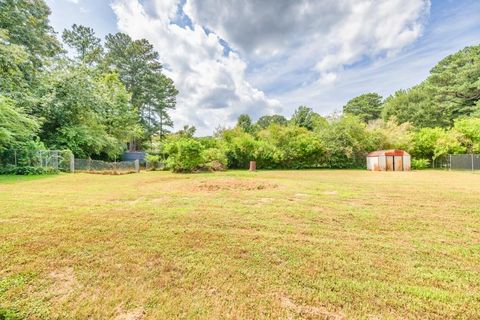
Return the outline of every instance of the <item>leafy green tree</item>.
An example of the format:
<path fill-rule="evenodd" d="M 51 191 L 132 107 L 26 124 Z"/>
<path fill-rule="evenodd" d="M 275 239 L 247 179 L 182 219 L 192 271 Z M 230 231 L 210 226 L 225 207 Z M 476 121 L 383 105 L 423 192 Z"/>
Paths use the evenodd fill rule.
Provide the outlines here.
<path fill-rule="evenodd" d="M 434 157 L 435 151 L 434 151 L 438 140 L 445 135 L 445 129 L 436 127 L 438 128 L 423 128 L 416 132 L 414 136 L 414 142 L 415 144 L 413 150 L 413 156 L 420 158 L 432 159 Z"/>
<path fill-rule="evenodd" d="M 480 153 L 480 118 L 463 118 L 455 121 L 454 130 L 462 135 L 461 140 L 462 144 L 466 149 L 467 153 Z"/>
<path fill-rule="evenodd" d="M 400 90 L 385 100 L 382 115 L 383 119 L 387 122 L 390 118 L 394 118 L 400 123 L 409 122 L 416 127 L 434 127 L 439 126 L 443 127 L 448 126 L 450 121 L 445 116 L 442 110 L 436 106 L 432 99 L 434 94 L 431 88 L 424 83 L 423 83 L 408 90 Z"/>
<path fill-rule="evenodd" d="M 62 38 L 65 43 L 76 51 L 78 59 L 83 62 L 89 64 L 96 62 L 100 62 L 103 52 L 103 48 L 101 44 L 101 39 L 95 36 L 95 32 L 92 28 L 86 27 L 81 25 L 73 24 L 70 30 L 66 29 L 63 31 Z"/>
<path fill-rule="evenodd" d="M 347 102 L 347 103 L 343 108 L 343 113 L 351 114 L 359 117 L 362 121 L 366 122 L 380 118 L 381 113 L 382 109 L 382 98 L 379 94 L 375 93 L 366 93 L 354 98 Z"/>
<path fill-rule="evenodd" d="M 227 157 L 228 161 L 228 168 L 247 168 L 250 161 L 255 160 L 258 146 L 258 143 L 252 135 L 246 132 L 240 127 L 237 126 L 236 128 L 223 130 L 217 134 L 222 141 L 224 146 L 223 148 Z"/>
<path fill-rule="evenodd" d="M 169 112 L 175 109 L 176 101 L 176 96 L 178 92 L 172 80 L 161 73 L 160 75 L 153 75 L 150 81 L 146 85 L 148 86 L 145 92 L 146 100 L 148 104 L 144 106 L 141 117 L 149 135 L 158 134 L 162 140 L 171 131 L 168 129 L 173 127 L 173 122 L 170 116 Z"/>
<path fill-rule="evenodd" d="M 138 110 L 142 123 L 146 130 L 148 136 L 158 133 L 163 137 L 167 132 L 167 128 L 173 125 L 168 112 L 175 108 L 177 91 L 172 80 L 162 74 L 163 67 L 159 60 L 159 55 L 148 41 L 144 39 L 138 40 L 133 40 L 127 35 L 123 33 L 118 33 L 114 35 L 110 34 L 106 38 L 105 46 L 107 50 L 105 61 L 106 67 L 113 67 L 119 74 L 122 81 L 132 96 L 131 101 L 134 107 Z"/>
<path fill-rule="evenodd" d="M 451 125 L 455 119 L 478 112 L 479 109 L 477 104 L 480 99 L 480 45 L 465 48 L 456 53 L 446 57 L 441 61 L 431 70 L 431 74 L 428 80 L 428 84 L 435 90 L 435 102 L 439 108 L 443 110 Z"/>
<path fill-rule="evenodd" d="M 324 164 L 326 149 L 319 135 L 303 127 L 293 126 L 272 125 L 258 133 L 261 148 L 256 152 L 262 157 L 258 157 L 262 160 L 259 167 L 274 168 L 288 168 L 295 169 L 320 167 Z"/>
<path fill-rule="evenodd" d="M 454 130 L 446 130 L 444 135 L 440 136 L 436 143 L 432 160 L 434 160 L 442 156 L 450 154 L 461 154 L 465 153 L 466 149 L 461 142 L 461 138 L 462 138 L 460 134 Z"/>
<path fill-rule="evenodd" d="M 237 123 L 237 127 L 241 128 L 242 129 L 246 132 L 249 133 L 253 133 L 254 129 L 252 123 L 252 121 L 249 115 L 245 114 L 241 114 L 238 118 Z"/>
<path fill-rule="evenodd" d="M 322 117 L 316 113 L 310 108 L 305 106 L 299 106 L 295 111 L 291 119 L 290 118 L 290 123 L 296 126 L 302 127 L 312 131 L 320 124 L 322 123 Z"/>
<path fill-rule="evenodd" d="M 93 79 L 96 86 L 97 95 L 100 99 L 101 106 L 98 110 L 100 114 L 102 124 L 105 125 L 107 133 L 117 139 L 120 143 L 125 144 L 133 139 L 141 137 L 144 133 L 142 128 L 139 123 L 138 113 L 130 103 L 130 95 L 116 73 L 108 73 L 97 76 Z"/>
<path fill-rule="evenodd" d="M 413 126 L 408 122 L 398 124 L 394 118 L 386 121 L 379 119 L 369 122 L 367 129 L 372 134 L 373 143 L 376 149 L 399 149 L 409 151 L 411 151 L 413 141 L 412 140 L 412 134 Z"/>
<path fill-rule="evenodd" d="M 29 69 L 29 57 L 23 46 L 10 43 L 10 39 L 8 35 L 8 31 L 4 29 L 0 29 L 0 92 L 13 98 L 18 98 L 20 94 L 24 94 L 28 89 L 28 83 L 25 72 Z"/>
<path fill-rule="evenodd" d="M 465 116 L 480 115 L 480 46 L 468 47 L 442 60 L 432 69 L 429 77 L 422 83 L 409 90 L 402 90 L 387 98 L 384 104 L 383 117 L 386 121 L 391 117 L 395 117 L 400 123 L 409 122 L 418 127 L 442 127 L 446 128 L 452 126 L 455 120 Z"/>
<path fill-rule="evenodd" d="M 0 151 L 11 147 L 17 143 L 30 140 L 34 137 L 38 129 L 38 123 L 33 119 L 14 107 L 13 101 L 0 95 Z"/>
<path fill-rule="evenodd" d="M 193 138 L 194 135 L 196 131 L 196 127 L 194 126 L 185 125 L 182 129 L 177 132 L 176 134 L 182 137 Z"/>
<path fill-rule="evenodd" d="M 39 95 L 43 97 L 39 105 L 34 111 L 36 115 L 44 119 L 39 135 L 48 147 L 58 149 L 69 149 L 78 157 L 101 157 L 105 155 L 110 158 L 118 156 L 124 149 L 126 141 L 137 132 L 138 115 L 134 113 L 129 103 L 129 96 L 125 89 L 118 79 L 116 75 L 112 74 L 99 77 L 97 73 L 85 66 L 80 65 L 76 66 L 63 65 L 47 75 L 43 85 L 39 91 Z"/>
<path fill-rule="evenodd" d="M 50 15 L 50 10 L 46 3 L 42 0 L 2 0 L 0 3 L 0 29 L 8 30 L 8 35 L 12 44 L 24 46 L 29 56 L 29 59 L 36 68 L 40 67 L 44 62 L 46 58 L 52 57 L 61 51 L 61 46 L 55 35 L 53 28 L 49 24 L 48 16 Z"/>
<path fill-rule="evenodd" d="M 309 130 L 313 130 L 313 124 L 312 117 L 313 111 L 312 109 L 305 106 L 299 106 L 295 111 L 290 120 L 290 124 L 291 123 L 296 126 L 307 128 Z"/>
<path fill-rule="evenodd" d="M 191 172 L 200 169 L 204 163 L 203 154 L 204 149 L 201 143 L 196 140 L 197 139 L 191 138 L 181 137 L 181 138 L 166 142 L 165 149 L 169 156 L 166 163 L 168 168 L 175 172 Z"/>
<path fill-rule="evenodd" d="M 413 142 L 414 140 L 413 156 L 415 157 L 434 160 L 441 156 L 453 153 L 461 153 L 465 152 L 465 147 L 462 146 L 460 140 L 460 135 L 456 132 L 452 130 L 447 130 L 443 128 L 435 127 L 437 128 L 423 128 L 414 134 Z"/>
<path fill-rule="evenodd" d="M 368 152 L 376 149 L 375 143 L 367 129 L 366 124 L 357 117 L 350 115 L 344 115 L 333 120 L 328 128 L 321 132 L 320 136 L 326 147 L 326 166 L 333 168 L 342 168 L 363 167 L 365 164 L 365 157 Z"/>
<path fill-rule="evenodd" d="M 288 121 L 284 116 L 280 115 L 266 115 L 261 117 L 260 117 L 256 123 L 257 126 L 261 129 L 265 129 L 271 125 L 274 124 L 281 125 L 285 125 L 285 127 L 288 123 Z"/>
<path fill-rule="evenodd" d="M 222 171 L 227 168 L 228 160 L 223 150 L 214 146 L 213 148 L 206 148 L 203 150 L 201 155 L 203 160 L 203 165 L 207 170 L 214 171 Z"/>

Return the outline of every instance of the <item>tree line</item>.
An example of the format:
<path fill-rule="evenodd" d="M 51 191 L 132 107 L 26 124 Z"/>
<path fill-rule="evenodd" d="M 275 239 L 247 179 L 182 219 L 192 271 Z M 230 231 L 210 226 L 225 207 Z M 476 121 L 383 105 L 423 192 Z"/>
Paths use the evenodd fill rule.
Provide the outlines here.
<path fill-rule="evenodd" d="M 64 30 L 61 36 L 63 43 L 59 40 L 48 20 L 50 9 L 43 0 L 1 0 L 0 8 L 0 157 L 7 158 L 11 150 L 32 151 L 43 148 L 54 149 L 69 149 L 78 157 L 87 157 L 112 160 L 118 158 L 127 147 L 132 150 L 144 149 L 154 135 L 164 137 L 173 125 L 169 112 L 175 108 L 177 91 L 172 80 L 165 75 L 158 54 L 146 39 L 135 40 L 123 33 L 109 34 L 103 41 L 96 36 L 92 28 L 74 24 L 70 29 Z"/>
<path fill-rule="evenodd" d="M 386 99 L 375 93 L 366 93 L 352 99 L 343 107 L 343 112 L 324 117 L 305 106 L 300 106 L 290 118 L 279 115 L 266 115 L 254 121 L 247 115 L 241 115 L 233 128 L 218 128 L 211 137 L 194 137 L 195 128 L 188 126 L 175 133 L 170 132 L 173 124 L 169 114 L 175 107 L 178 92 L 172 80 L 165 75 L 158 53 L 146 39 L 135 40 L 123 33 L 109 34 L 103 39 L 98 38 L 92 28 L 75 24 L 61 34 L 61 42 L 48 21 L 50 10 L 43 0 L 1 0 L 0 6 L 0 160 L 4 162 L 11 155 L 11 150 L 20 150 L 27 154 L 40 149 L 70 149 L 76 157 L 112 160 L 117 159 L 126 150 L 147 150 L 149 163 L 163 163 L 174 171 L 213 170 L 228 168 L 245 168 L 250 160 L 256 160 L 259 168 L 352 168 L 365 166 L 365 156 L 369 151 L 393 148 L 403 149 L 413 154 L 416 166 L 427 166 L 429 162 L 449 153 L 480 153 L 480 46 L 467 47 L 439 62 L 424 81 L 410 89 L 397 91 Z"/>
<path fill-rule="evenodd" d="M 342 113 L 324 117 L 305 106 L 299 107 L 289 119 L 281 115 L 265 115 L 255 122 L 247 115 L 240 116 L 235 127 L 218 129 L 213 137 L 193 138 L 193 127 L 173 134 L 151 151 L 151 160 L 155 162 L 165 158 L 167 166 L 176 171 L 189 171 L 202 169 L 235 168 L 247 168 L 249 160 L 256 160 L 259 168 L 359 168 L 365 166 L 365 157 L 368 152 L 381 149 L 402 149 L 412 154 L 414 167 L 421 168 L 430 166 L 432 162 L 447 154 L 470 153 L 480 153 L 480 46 L 471 46 L 447 57 L 435 66 L 426 80 L 411 89 L 398 91 L 385 99 L 376 93 L 366 93 L 352 99 L 344 106 Z"/>

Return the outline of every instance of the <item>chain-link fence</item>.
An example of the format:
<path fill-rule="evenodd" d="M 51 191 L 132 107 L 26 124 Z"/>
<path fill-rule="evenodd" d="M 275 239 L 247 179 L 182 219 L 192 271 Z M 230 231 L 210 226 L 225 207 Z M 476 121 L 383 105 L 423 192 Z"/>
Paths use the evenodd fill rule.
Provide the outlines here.
<path fill-rule="evenodd" d="M 85 172 L 89 173 L 110 174 L 122 174 L 139 172 L 139 160 L 133 161 L 107 162 L 99 160 L 85 159 L 80 159 L 74 158 L 74 172 Z"/>
<path fill-rule="evenodd" d="M 433 168 L 440 168 L 452 170 L 464 170 L 473 171 L 480 170 L 480 154 L 456 154 L 454 155 L 448 155 L 441 157 L 437 159 L 433 162 Z"/>
<path fill-rule="evenodd" d="M 74 156 L 70 150 L 39 150 L 36 155 L 36 161 L 35 166 L 46 167 L 53 168 L 65 172 L 73 172 L 73 166 L 72 168 Z"/>
<path fill-rule="evenodd" d="M 77 159 L 70 150 L 35 150 L 24 148 L 26 149 L 17 149 L 3 150 L 0 154 L 0 167 L 12 168 L 27 167 L 39 167 L 47 169 L 52 169 L 65 172 L 82 172 L 106 174 L 122 174 L 139 172 L 140 168 L 139 164 L 139 160 L 131 161 L 109 162 L 99 160 L 85 159 Z"/>
<path fill-rule="evenodd" d="M 32 167 L 36 167 L 49 168 L 66 172 L 70 172 L 72 168 L 73 153 L 69 150 L 43 150 L 21 149 L 10 149 L 2 152 L 0 156 L 0 166 L 4 167 L 7 166 L 23 167 L 27 166 Z"/>

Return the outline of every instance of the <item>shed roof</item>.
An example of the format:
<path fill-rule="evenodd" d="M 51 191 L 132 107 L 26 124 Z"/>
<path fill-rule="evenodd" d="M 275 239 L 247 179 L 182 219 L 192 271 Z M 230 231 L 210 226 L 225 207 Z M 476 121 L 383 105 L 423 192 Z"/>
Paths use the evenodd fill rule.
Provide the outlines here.
<path fill-rule="evenodd" d="M 372 152 L 368 154 L 368 157 L 389 156 L 400 156 L 409 155 L 406 151 L 402 150 L 392 149 L 389 150 L 381 150 Z"/>

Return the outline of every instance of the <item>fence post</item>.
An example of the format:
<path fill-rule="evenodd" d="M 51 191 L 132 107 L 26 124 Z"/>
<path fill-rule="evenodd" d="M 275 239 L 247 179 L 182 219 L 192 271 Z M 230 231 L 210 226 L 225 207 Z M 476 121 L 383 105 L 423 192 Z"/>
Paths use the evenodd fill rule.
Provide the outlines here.
<path fill-rule="evenodd" d="M 135 166 L 135 172 L 138 173 L 140 172 L 139 161 L 137 158 L 134 162 Z"/>
<path fill-rule="evenodd" d="M 75 173 L 75 161 L 73 153 L 70 158 L 70 171 L 71 173 Z"/>
<path fill-rule="evenodd" d="M 471 164 L 472 172 L 474 172 L 474 155 L 472 152 L 471 157 Z"/>
<path fill-rule="evenodd" d="M 451 171 L 452 163 L 452 156 L 453 155 L 449 154 L 449 171 Z"/>

